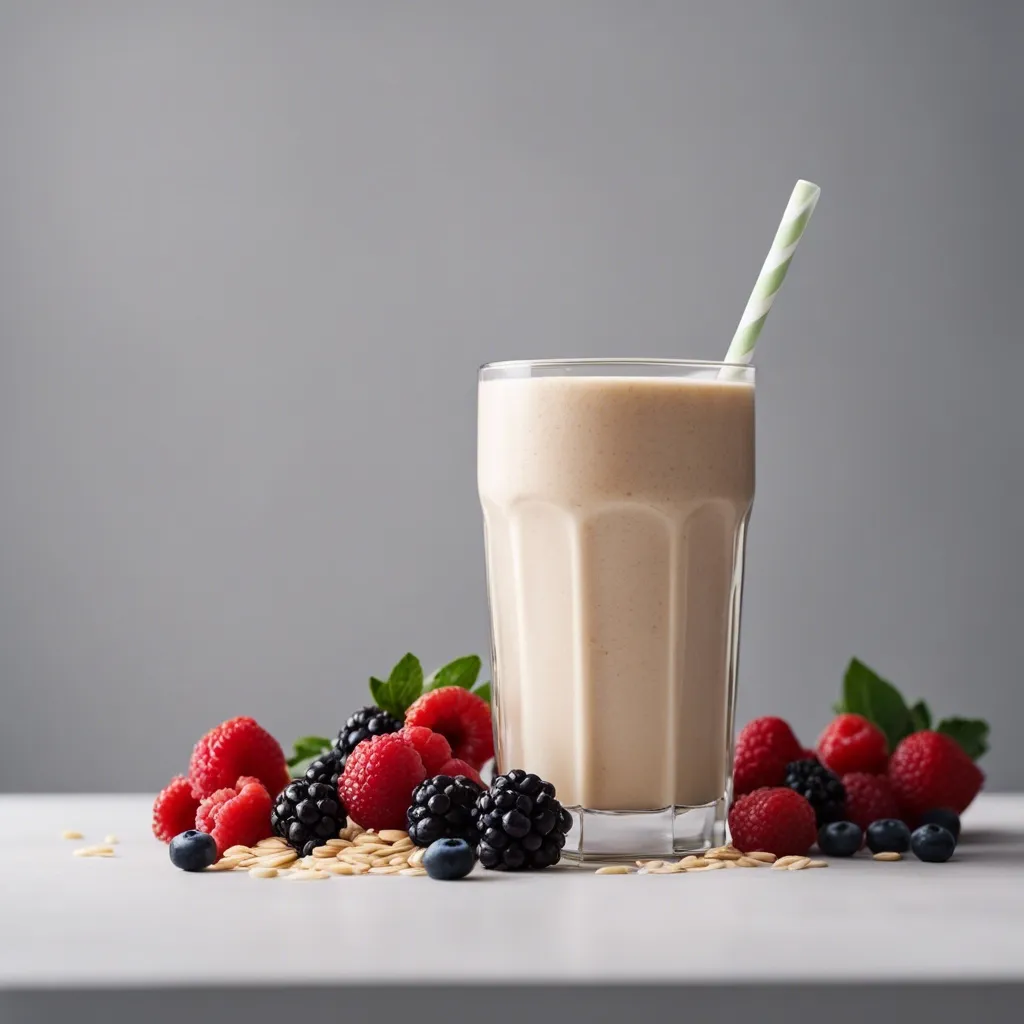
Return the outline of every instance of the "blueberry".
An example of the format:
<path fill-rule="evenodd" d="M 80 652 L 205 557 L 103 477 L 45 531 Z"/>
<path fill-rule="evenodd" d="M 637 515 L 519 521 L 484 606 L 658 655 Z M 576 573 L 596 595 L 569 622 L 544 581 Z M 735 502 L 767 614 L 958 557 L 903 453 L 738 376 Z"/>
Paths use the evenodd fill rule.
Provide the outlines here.
<path fill-rule="evenodd" d="M 217 855 L 216 843 L 211 835 L 195 830 L 188 830 L 172 838 L 169 849 L 170 860 L 174 866 L 184 871 L 195 872 L 201 871 L 215 862 Z"/>
<path fill-rule="evenodd" d="M 894 852 L 903 853 L 909 850 L 911 837 L 909 828 L 902 820 L 889 818 L 876 820 L 869 825 L 866 831 L 866 839 L 868 847 L 872 853 L 887 852 Z"/>
<path fill-rule="evenodd" d="M 841 857 L 850 857 L 860 849 L 863 838 L 863 834 L 858 825 L 848 821 L 839 821 L 823 825 L 818 832 L 818 846 L 822 853 L 828 856 Z"/>
<path fill-rule="evenodd" d="M 953 853 L 956 845 L 956 841 L 952 833 L 941 825 L 934 823 L 927 823 L 916 829 L 911 836 L 911 845 L 915 856 L 922 861 L 938 863 L 948 861 Z"/>
<path fill-rule="evenodd" d="M 473 849 L 464 839 L 446 838 L 437 841 L 427 848 L 422 864 L 431 878 L 439 880 L 455 880 L 463 878 L 471 872 L 475 863 L 476 855 Z"/>
<path fill-rule="evenodd" d="M 959 842 L 961 826 L 960 818 L 954 811 L 944 808 L 935 808 L 924 813 L 920 819 L 920 824 L 936 824 L 947 830 L 953 837 L 955 842 Z"/>

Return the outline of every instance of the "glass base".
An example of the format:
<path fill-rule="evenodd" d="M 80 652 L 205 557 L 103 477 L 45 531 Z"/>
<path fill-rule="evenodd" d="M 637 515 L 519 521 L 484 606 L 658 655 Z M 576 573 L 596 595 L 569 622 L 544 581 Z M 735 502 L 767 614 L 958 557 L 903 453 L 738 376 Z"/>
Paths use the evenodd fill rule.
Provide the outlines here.
<path fill-rule="evenodd" d="M 604 811 L 572 806 L 566 808 L 574 820 L 562 853 L 565 860 L 576 864 L 622 863 L 642 859 L 656 859 L 680 857 L 689 853 L 697 853 L 723 842 L 725 803 L 724 799 L 704 805 L 668 807 L 643 811 Z"/>

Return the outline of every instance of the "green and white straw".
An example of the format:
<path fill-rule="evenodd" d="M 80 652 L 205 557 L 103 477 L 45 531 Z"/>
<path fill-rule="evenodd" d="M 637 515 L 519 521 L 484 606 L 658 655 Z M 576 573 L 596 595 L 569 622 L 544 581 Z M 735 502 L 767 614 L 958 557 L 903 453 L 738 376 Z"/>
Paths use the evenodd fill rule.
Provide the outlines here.
<path fill-rule="evenodd" d="M 801 179 L 795 186 L 770 250 L 767 256 L 725 357 L 727 363 L 748 364 L 751 360 L 758 337 L 777 294 L 787 274 L 793 255 L 820 196 L 820 187 L 810 182 Z"/>

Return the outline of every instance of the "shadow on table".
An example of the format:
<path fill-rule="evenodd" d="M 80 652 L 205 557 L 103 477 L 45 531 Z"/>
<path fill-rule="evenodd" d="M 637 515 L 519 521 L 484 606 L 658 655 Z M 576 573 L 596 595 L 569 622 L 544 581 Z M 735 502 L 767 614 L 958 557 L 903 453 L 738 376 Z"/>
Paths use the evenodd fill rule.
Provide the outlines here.
<path fill-rule="evenodd" d="M 928 1024 L 956 1024 L 975 1019 L 983 1006 L 986 1024 L 1020 1024 L 1024 985 L 995 983 L 963 985 L 883 985 L 611 986 L 607 987 L 535 986 L 415 986 L 342 989 L 192 989 L 119 991 L 81 990 L 0 993 L 1 1024 L 54 1024 L 75 1021 L 144 1024 L 277 1024 L 288 1021 L 388 1024 L 451 1024 L 456 1021 L 496 1024 L 629 1024 L 712 1020 L 727 1024 L 756 1020 L 759 1024 L 792 1024 L 792 1020 L 827 1020 L 831 1024 L 863 1024 L 867 1020 L 927 1019 Z M 794 955 L 808 955 L 808 950 L 794 951 Z"/>

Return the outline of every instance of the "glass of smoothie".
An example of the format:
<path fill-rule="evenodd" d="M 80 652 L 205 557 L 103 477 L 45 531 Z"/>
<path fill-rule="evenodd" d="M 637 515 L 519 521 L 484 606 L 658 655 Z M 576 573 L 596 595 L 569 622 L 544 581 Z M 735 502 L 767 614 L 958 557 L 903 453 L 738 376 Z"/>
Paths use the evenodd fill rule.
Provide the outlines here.
<path fill-rule="evenodd" d="M 563 853 L 569 858 L 600 861 L 669 856 L 709 847 L 729 798 L 745 539 L 754 493 L 754 369 L 747 365 L 669 360 L 568 359 L 492 363 L 481 368 L 479 388 L 478 483 L 483 512 L 493 651 L 493 693 L 498 770 L 525 769 L 551 782 L 576 822 Z"/>

